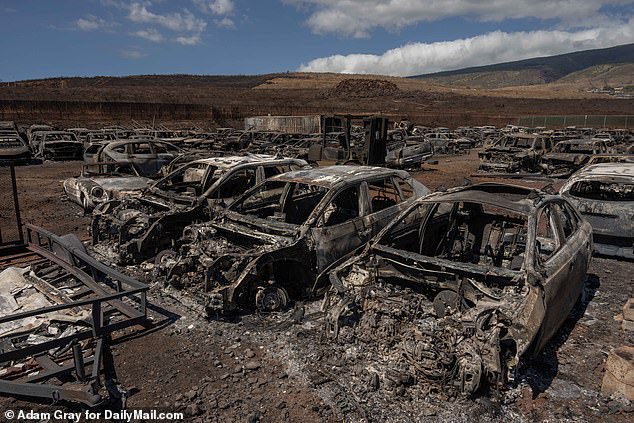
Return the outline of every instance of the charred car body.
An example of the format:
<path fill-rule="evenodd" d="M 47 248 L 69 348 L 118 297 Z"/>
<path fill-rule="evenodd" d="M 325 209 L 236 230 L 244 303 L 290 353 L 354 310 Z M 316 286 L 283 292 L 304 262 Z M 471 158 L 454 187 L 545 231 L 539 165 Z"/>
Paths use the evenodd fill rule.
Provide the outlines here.
<path fill-rule="evenodd" d="M 128 163 L 119 164 L 115 163 L 100 164 L 92 164 L 84 165 L 80 176 L 63 180 L 63 190 L 72 201 L 82 206 L 85 212 L 92 210 L 95 206 L 110 200 L 122 200 L 147 188 L 151 180 L 138 174 L 133 166 Z"/>
<path fill-rule="evenodd" d="M 573 175 L 560 190 L 561 194 L 573 203 L 593 228 L 594 240 L 594 249 L 598 254 L 634 259 L 634 162 L 624 162 L 622 163 L 606 163 L 587 166 Z"/>
<path fill-rule="evenodd" d="M 551 141 L 549 137 L 530 134 L 517 133 L 513 134 L 505 135 L 499 139 L 492 145 L 479 153 L 480 163 L 479 169 L 486 171 L 516 172 L 523 171 L 534 172 L 538 170 L 541 156 L 545 153 L 550 151 L 551 147 Z"/>
<path fill-rule="evenodd" d="M 180 155 L 185 153 L 185 151 L 167 142 L 147 139 L 135 139 L 133 140 L 125 140 L 112 142 L 97 148 L 97 154 L 84 158 L 93 161 L 104 163 L 112 162 L 120 164 L 128 163 L 134 167 L 139 175 L 146 177 L 153 178 L 160 176 L 162 167 L 168 164 Z"/>
<path fill-rule="evenodd" d="M 109 244 L 114 243 L 116 253 L 123 262 L 144 260 L 152 257 L 161 250 L 174 247 L 174 243 L 181 235 L 184 227 L 197 221 L 208 220 L 216 207 L 222 207 L 230 204 L 232 200 L 268 177 L 306 166 L 306 162 L 295 159 L 277 159 L 271 156 L 252 155 L 203 159 L 194 161 L 174 171 L 152 185 L 140 197 L 127 200 L 114 200 L 103 203 L 94 210 L 91 228 L 93 244 L 104 242 Z"/>
<path fill-rule="evenodd" d="M 44 132 L 35 132 L 31 141 L 31 147 L 34 153 L 35 157 L 41 158 L 47 160 L 81 160 L 83 156 L 83 143 L 79 141 L 74 133 L 63 131 L 48 131 Z"/>
<path fill-rule="evenodd" d="M 322 168 L 299 170 L 270 178 L 234 202 L 219 219 L 210 223 L 188 226 L 183 233 L 183 244 L 177 258 L 166 259 L 159 267 L 170 283 L 177 288 L 189 288 L 197 295 L 209 314 L 238 307 L 247 308 L 255 307 L 269 311 L 282 308 L 291 300 L 319 295 L 327 285 L 327 269 L 362 246 L 397 214 L 418 198 L 428 193 L 427 188 L 411 178 L 407 172 L 376 167 L 332 166 Z"/>
<path fill-rule="evenodd" d="M 385 160 L 386 166 L 396 168 L 415 168 L 419 167 L 433 156 L 434 152 L 431 142 L 422 137 L 407 136 L 403 140 L 390 142 L 386 145 L 387 153 Z"/>
<path fill-rule="evenodd" d="M 5 163 L 26 163 L 30 161 L 31 157 L 31 152 L 28 143 L 23 139 L 14 123 L 6 121 L 2 121 L 0 124 L 0 164 Z"/>
<path fill-rule="evenodd" d="M 432 194 L 418 201 L 386 227 L 366 248 L 364 252 L 342 264 L 330 273 L 331 288 L 325 302 L 328 333 L 340 341 L 355 339 L 381 349 L 379 355 L 397 370 L 409 370 L 414 378 L 427 380 L 469 394 L 486 387 L 495 389 L 503 387 L 526 354 L 539 351 L 559 328 L 582 293 L 592 249 L 592 228 L 564 198 L 517 186 L 497 184 L 480 184 Z"/>
<path fill-rule="evenodd" d="M 566 140 L 558 142 L 553 148 L 551 152 L 544 154 L 541 158 L 541 164 L 542 172 L 548 175 L 562 177 L 567 177 L 585 165 L 592 155 L 605 154 L 609 151 L 604 140 L 596 139 L 575 139 L 573 140 Z"/>

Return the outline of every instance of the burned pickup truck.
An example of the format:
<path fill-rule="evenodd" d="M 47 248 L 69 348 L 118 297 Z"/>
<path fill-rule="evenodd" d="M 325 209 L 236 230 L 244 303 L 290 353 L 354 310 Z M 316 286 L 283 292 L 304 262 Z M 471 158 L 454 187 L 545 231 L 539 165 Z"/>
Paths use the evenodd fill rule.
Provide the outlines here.
<path fill-rule="evenodd" d="M 551 150 L 551 140 L 546 136 L 518 133 L 505 135 L 483 151 L 478 153 L 480 160 L 479 170 L 488 171 L 511 172 L 517 172 L 521 171 L 530 172 L 535 172 L 539 170 L 541 156 Z"/>
<path fill-rule="evenodd" d="M 495 184 L 480 184 L 432 194 L 418 201 L 387 226 L 360 254 L 335 268 L 329 275 L 331 286 L 323 305 L 327 313 L 327 333 L 340 342 L 359 342 L 379 350 L 372 354 L 380 359 L 381 372 L 406 371 L 415 380 L 424 380 L 442 385 L 455 392 L 474 393 L 482 389 L 498 390 L 514 377 L 514 371 L 526 355 L 540 351 L 564 321 L 582 293 L 592 250 L 592 228 L 562 196 L 511 185 Z"/>
<path fill-rule="evenodd" d="M 284 308 L 290 301 L 318 295 L 327 287 L 327 271 L 337 261 L 349 255 L 362 246 L 397 214 L 418 198 L 428 193 L 428 189 L 414 179 L 405 171 L 363 166 L 333 166 L 292 172 L 270 178 L 244 195 L 229 207 L 221 219 L 208 223 L 188 226 L 183 232 L 183 244 L 178 254 L 164 255 L 164 260 L 158 263 L 162 273 L 173 287 L 190 291 L 206 309 L 209 315 L 242 307 L 271 311 Z"/>
<path fill-rule="evenodd" d="M 585 219 L 589 221 L 593 228 L 594 238 L 594 249 L 598 254 L 634 259 L 634 162 L 623 162 L 621 163 L 609 163 L 590 165 L 575 173 L 561 188 L 560 193 L 577 207 Z"/>
<path fill-rule="evenodd" d="M 107 201 L 95 208 L 91 225 L 92 243 L 104 245 L 117 256 L 121 263 L 136 262 L 152 257 L 161 250 L 174 248 L 174 243 L 181 235 L 184 227 L 194 222 L 209 220 L 216 207 L 225 207 L 237 197 L 268 177 L 300 168 L 307 165 L 306 161 L 295 159 L 278 159 L 272 156 L 252 155 L 202 159 L 194 161 L 179 168 L 153 184 L 140 196 L 131 199 Z"/>
<path fill-rule="evenodd" d="M 540 165 L 544 174 L 556 177 L 568 177 L 577 170 L 584 166 L 589 160 L 591 156 L 599 154 L 606 154 L 608 151 L 605 141 L 598 139 L 574 139 L 572 140 L 566 140 L 558 142 L 553 148 L 551 152 L 542 155 Z"/>

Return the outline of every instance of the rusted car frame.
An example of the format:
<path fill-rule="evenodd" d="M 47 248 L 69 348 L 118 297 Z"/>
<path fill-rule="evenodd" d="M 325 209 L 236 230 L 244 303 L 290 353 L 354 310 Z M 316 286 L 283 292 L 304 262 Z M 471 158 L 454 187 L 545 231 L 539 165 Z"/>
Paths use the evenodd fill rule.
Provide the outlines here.
<path fill-rule="evenodd" d="M 539 164 L 541 156 L 545 153 L 551 151 L 552 143 L 549 137 L 531 134 L 516 133 L 518 134 L 512 134 L 504 135 L 493 144 L 478 154 L 480 161 L 479 169 L 486 171 L 517 172 L 521 171 L 534 172 L 539 170 Z"/>
<path fill-rule="evenodd" d="M 270 176 L 306 166 L 306 161 L 295 159 L 279 159 L 272 156 L 253 155 L 245 156 L 220 157 L 196 160 L 179 168 L 150 186 L 146 192 L 134 199 L 106 201 L 94 209 L 91 229 L 93 245 L 100 244 L 112 244 L 119 260 L 123 262 L 136 262 L 153 257 L 163 249 L 175 248 L 175 243 L 182 233 L 184 227 L 195 222 L 206 221 L 219 209 L 224 208 L 245 191 Z"/>
<path fill-rule="evenodd" d="M 558 142 L 549 153 L 542 155 L 540 162 L 540 166 L 543 173 L 555 177 L 568 177 L 577 170 L 584 166 L 589 160 L 591 156 L 599 154 L 604 154 L 608 153 L 608 148 L 603 140 L 593 139 L 571 139 Z"/>
<path fill-rule="evenodd" d="M 270 178 L 235 201 L 219 220 L 210 223 L 190 226 L 184 230 L 182 247 L 178 255 L 161 264 L 168 281 L 177 288 L 193 289 L 210 314 L 237 308 L 257 308 L 270 311 L 283 308 L 289 301 L 319 295 L 327 285 L 326 271 L 336 262 L 353 253 L 389 222 L 391 218 L 416 199 L 429 192 L 423 185 L 412 179 L 407 172 L 376 167 L 356 166 L 333 166 L 292 172 Z"/>
<path fill-rule="evenodd" d="M 45 132 L 36 132 L 31 140 L 31 144 L 35 157 L 47 160 L 80 160 L 83 156 L 83 143 L 79 141 L 74 133 L 65 131 L 49 131 Z"/>
<path fill-rule="evenodd" d="M 448 389 L 472 394 L 484 388 L 500 389 L 511 379 L 523 357 L 541 350 L 564 321 L 583 291 L 592 248 L 591 228 L 564 198 L 517 186 L 497 184 L 479 184 L 432 194 L 418 201 L 383 230 L 366 248 L 364 252 L 335 268 L 329 275 L 332 286 L 324 305 L 327 312 L 327 330 L 330 336 L 374 343 L 384 352 L 383 363 L 391 362 L 394 367 L 414 369 L 413 378 L 443 385 Z"/>

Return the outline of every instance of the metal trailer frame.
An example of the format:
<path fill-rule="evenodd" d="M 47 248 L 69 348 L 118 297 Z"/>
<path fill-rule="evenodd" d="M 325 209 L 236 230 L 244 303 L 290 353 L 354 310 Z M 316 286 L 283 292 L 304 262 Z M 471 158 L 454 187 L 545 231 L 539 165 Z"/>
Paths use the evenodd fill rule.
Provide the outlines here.
<path fill-rule="evenodd" d="M 19 334 L 0 340 L 0 363 L 15 362 L 26 362 L 35 367 L 27 370 L 8 372 L 0 377 L 0 394 L 47 398 L 53 401 L 76 401 L 93 407 L 104 401 L 100 388 L 106 386 L 111 396 L 121 397 L 113 382 L 114 368 L 108 346 L 112 332 L 146 322 L 146 297 L 149 286 L 125 275 L 97 261 L 86 253 L 81 243 L 73 236 L 60 237 L 39 227 L 26 224 L 26 244 L 19 251 L 0 257 L 0 270 L 10 266 L 22 266 L 29 265 L 38 277 L 33 279 L 35 285 L 49 293 L 48 297 L 56 300 L 54 305 L 0 317 L 0 324 L 63 310 L 81 308 L 90 310 L 89 326 L 73 334 L 34 345 L 20 345 L 25 336 Z M 69 296 L 57 289 L 55 284 L 74 282 L 78 290 Z M 100 377 L 102 367 L 104 371 L 104 384 Z M 96 347 L 88 348 L 93 340 Z M 86 372 L 86 366 L 90 366 L 90 373 Z"/>

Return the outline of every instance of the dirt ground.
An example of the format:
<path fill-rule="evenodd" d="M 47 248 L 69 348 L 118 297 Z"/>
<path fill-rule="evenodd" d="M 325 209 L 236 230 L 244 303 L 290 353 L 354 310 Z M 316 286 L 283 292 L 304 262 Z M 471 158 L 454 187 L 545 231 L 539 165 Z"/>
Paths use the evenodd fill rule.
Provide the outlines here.
<path fill-rule="evenodd" d="M 352 360 L 338 349 L 332 351 L 324 342 L 318 303 L 306 304 L 304 318 L 297 324 L 296 310 L 272 315 L 240 315 L 228 320 L 208 320 L 198 315 L 188 301 L 148 278 L 151 327 L 118 335 L 113 350 L 119 381 L 129 394 L 127 407 L 186 412 L 186 421 L 238 421 L 251 422 L 304 421 L 308 422 L 365 421 L 513 422 L 520 421 L 630 422 L 633 416 L 631 406 L 601 395 L 600 390 L 607 354 L 613 348 L 634 342 L 632 333 L 624 332 L 615 318 L 628 298 L 634 296 L 634 263 L 603 258 L 593 258 L 586 287 L 587 300 L 578 306 L 546 349 L 523 368 L 517 385 L 497 399 L 484 397 L 441 399 L 418 383 L 396 396 L 380 389 L 370 393 L 362 384 L 364 363 Z M 90 219 L 63 195 L 61 181 L 80 172 L 80 162 L 47 163 L 16 168 L 23 220 L 60 234 L 75 233 L 82 239 L 88 239 L 87 227 Z M 473 176 L 477 167 L 477 152 L 466 155 L 437 157 L 437 164 L 428 164 L 414 176 L 430 188 L 461 185 L 468 179 L 475 183 L 493 179 Z M 49 412 L 54 407 L 45 401 L 36 403 L 6 397 L 0 399 L 2 409 L 36 409 Z M 541 188 L 554 181 L 518 179 L 507 182 Z"/>

